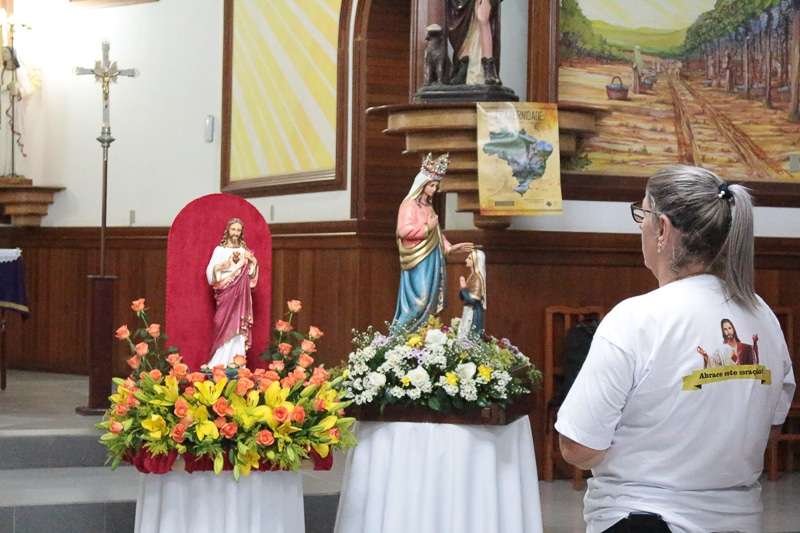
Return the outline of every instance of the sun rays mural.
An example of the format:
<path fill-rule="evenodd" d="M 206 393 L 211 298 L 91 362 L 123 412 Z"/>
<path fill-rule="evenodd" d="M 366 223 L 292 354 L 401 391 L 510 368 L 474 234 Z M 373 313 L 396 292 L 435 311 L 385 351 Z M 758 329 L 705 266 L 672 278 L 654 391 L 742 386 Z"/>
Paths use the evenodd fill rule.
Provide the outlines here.
<path fill-rule="evenodd" d="M 232 70 L 230 182 L 256 178 L 328 171 L 333 176 L 335 163 L 337 79 L 337 42 L 341 0 L 321 0 L 299 2 L 295 0 L 236 0 L 234 9 L 233 58 Z"/>

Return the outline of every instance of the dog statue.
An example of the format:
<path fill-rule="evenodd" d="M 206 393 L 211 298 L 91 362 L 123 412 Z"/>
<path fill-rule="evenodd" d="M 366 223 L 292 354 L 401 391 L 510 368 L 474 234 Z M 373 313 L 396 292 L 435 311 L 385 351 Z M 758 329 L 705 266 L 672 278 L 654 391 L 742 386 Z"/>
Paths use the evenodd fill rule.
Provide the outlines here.
<path fill-rule="evenodd" d="M 450 61 L 447 52 L 447 44 L 443 34 L 442 27 L 438 24 L 432 24 L 426 27 L 426 40 L 427 42 L 424 53 L 424 86 L 446 83 L 449 71 Z"/>

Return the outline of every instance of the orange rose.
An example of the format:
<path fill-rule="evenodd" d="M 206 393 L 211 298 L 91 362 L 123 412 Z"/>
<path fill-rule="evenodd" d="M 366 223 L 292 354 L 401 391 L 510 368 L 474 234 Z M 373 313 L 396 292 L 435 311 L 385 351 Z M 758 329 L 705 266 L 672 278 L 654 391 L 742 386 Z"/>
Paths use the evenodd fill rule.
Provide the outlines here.
<path fill-rule="evenodd" d="M 274 442 L 274 437 L 272 433 L 268 430 L 262 430 L 257 433 L 257 444 L 264 446 L 271 446 Z"/>
<path fill-rule="evenodd" d="M 153 323 L 148 326 L 147 331 L 150 336 L 154 338 L 158 338 L 160 335 L 160 324 L 156 323 Z"/>
<path fill-rule="evenodd" d="M 139 368 L 141 362 L 139 356 L 135 355 L 126 360 L 127 364 L 134 370 Z"/>
<path fill-rule="evenodd" d="M 184 441 L 185 437 L 186 426 L 181 423 L 176 425 L 171 434 L 172 439 L 177 443 L 181 443 Z"/>
<path fill-rule="evenodd" d="M 186 416 L 189 410 L 189 405 L 187 401 L 182 398 L 178 398 L 174 405 L 174 413 L 177 417 L 182 418 Z"/>
<path fill-rule="evenodd" d="M 250 390 L 255 386 L 254 382 L 247 378 L 240 378 L 237 384 L 236 390 L 236 394 L 240 396 L 244 396 Z"/>
<path fill-rule="evenodd" d="M 292 350 L 292 345 L 287 343 L 280 343 L 278 346 L 278 350 L 280 354 L 284 356 L 288 356 Z"/>
<path fill-rule="evenodd" d="M 274 371 L 269 371 L 264 374 L 264 378 L 269 379 L 273 381 L 277 381 L 281 378 L 280 377 L 278 373 Z"/>
<path fill-rule="evenodd" d="M 123 384 L 126 389 L 130 391 L 136 390 L 136 384 L 133 379 L 127 377 Z"/>
<path fill-rule="evenodd" d="M 234 437 L 238 430 L 238 426 L 235 422 L 230 422 L 223 425 L 220 431 L 226 438 L 231 439 Z"/>
<path fill-rule="evenodd" d="M 187 380 L 192 383 L 205 381 L 206 377 L 204 373 L 198 372 L 193 372 L 187 375 Z"/>
<path fill-rule="evenodd" d="M 260 392 L 265 392 L 273 382 L 278 381 L 265 378 L 263 378 L 258 380 L 258 387 Z"/>
<path fill-rule="evenodd" d="M 322 337 L 324 334 L 320 329 L 314 326 L 310 326 L 308 334 L 308 337 L 312 339 L 312 340 L 316 340 Z"/>
<path fill-rule="evenodd" d="M 144 356 L 149 352 L 149 348 L 147 344 L 143 342 L 141 342 L 135 345 L 135 351 L 138 356 Z"/>
<path fill-rule="evenodd" d="M 329 373 L 321 366 L 315 367 L 310 381 L 311 384 L 321 384 L 326 382 L 329 378 Z"/>
<path fill-rule="evenodd" d="M 193 421 L 194 421 L 192 416 L 190 412 L 186 417 L 183 417 L 180 421 L 181 425 L 182 424 L 187 428 L 192 425 Z"/>
<path fill-rule="evenodd" d="M 130 332 L 127 326 L 128 325 L 121 325 L 115 332 L 115 337 L 120 340 L 125 340 L 129 338 L 130 336 Z"/>
<path fill-rule="evenodd" d="M 273 415 L 276 420 L 280 423 L 285 422 L 289 418 L 290 414 L 288 410 L 285 406 L 277 406 L 273 411 Z"/>
<path fill-rule="evenodd" d="M 301 301 L 294 299 L 293 300 L 287 301 L 287 306 L 290 312 L 295 313 L 297 313 L 301 311 L 302 307 Z"/>
<path fill-rule="evenodd" d="M 286 333 L 291 332 L 292 328 L 291 324 L 287 322 L 282 320 L 278 320 L 275 325 L 275 327 L 279 332 Z"/>
<path fill-rule="evenodd" d="M 161 380 L 162 376 L 162 373 L 157 369 L 152 369 L 149 374 L 152 379 L 157 382 Z"/>
<path fill-rule="evenodd" d="M 309 340 L 303 340 L 301 343 L 301 347 L 304 352 L 311 353 L 315 353 L 316 349 L 315 343 Z"/>
<path fill-rule="evenodd" d="M 144 298 L 140 298 L 131 302 L 131 309 L 136 313 L 138 313 L 144 310 L 145 306 L 145 300 Z"/>
<path fill-rule="evenodd" d="M 249 369 L 245 367 L 240 367 L 237 372 L 238 374 L 238 378 L 240 379 L 244 378 L 249 379 L 253 377 L 253 372 Z"/>
<path fill-rule="evenodd" d="M 280 383 L 282 388 L 292 388 L 295 384 L 297 380 L 296 379 L 293 375 L 290 375 L 280 380 Z"/>
<path fill-rule="evenodd" d="M 269 365 L 269 369 L 274 371 L 276 372 L 280 372 L 284 369 L 285 365 L 283 361 L 272 361 Z"/>
<path fill-rule="evenodd" d="M 178 353 L 173 353 L 169 355 L 166 357 L 167 361 L 170 365 L 174 365 L 179 362 L 180 362 L 182 356 Z"/>
<path fill-rule="evenodd" d="M 126 399 L 126 404 L 129 408 L 138 406 L 140 404 L 139 400 L 132 395 L 128 395 Z"/>
<path fill-rule="evenodd" d="M 183 363 L 178 363 L 174 365 L 171 373 L 179 380 L 182 380 L 187 374 L 188 370 L 188 366 Z"/>
<path fill-rule="evenodd" d="M 184 391 L 184 395 L 188 397 L 193 397 L 196 391 L 194 387 L 189 386 L 188 385 Z"/>
<path fill-rule="evenodd" d="M 217 418 L 214 421 L 215 426 L 219 429 L 220 429 L 227 423 L 227 419 L 222 416 Z"/>
<path fill-rule="evenodd" d="M 129 408 L 126 405 L 122 404 L 118 404 L 115 408 L 115 414 L 118 416 L 125 416 L 128 412 Z"/>
<path fill-rule="evenodd" d="M 120 422 L 116 421 L 112 421 L 108 430 L 112 433 L 116 434 L 120 434 L 123 430 L 123 426 Z"/>
<path fill-rule="evenodd" d="M 216 414 L 220 416 L 224 416 L 228 414 L 232 414 L 234 412 L 230 406 L 228 401 L 224 398 L 220 398 L 213 404 L 213 409 Z"/>
<path fill-rule="evenodd" d="M 322 398 L 316 398 L 314 402 L 314 409 L 319 412 L 324 411 L 327 409 L 325 400 Z"/>
<path fill-rule="evenodd" d="M 253 373 L 253 375 L 257 377 L 261 377 L 265 374 L 266 370 L 267 369 L 261 368 L 257 368 Z"/>
<path fill-rule="evenodd" d="M 295 367 L 295 368 L 292 373 L 292 375 L 296 381 L 300 381 L 304 380 L 306 376 L 306 372 L 304 368 L 300 367 Z"/>
<path fill-rule="evenodd" d="M 219 367 L 215 367 L 212 371 L 212 373 L 213 381 L 216 383 L 220 382 L 222 379 L 226 378 L 226 373 L 224 369 Z"/>
<path fill-rule="evenodd" d="M 246 365 L 246 360 L 245 356 L 241 355 L 236 355 L 233 359 L 234 364 L 239 365 L 237 366 L 242 366 Z"/>
<path fill-rule="evenodd" d="M 314 358 L 309 355 L 305 353 L 302 353 L 299 358 L 298 360 L 298 364 L 300 367 L 307 368 L 314 362 Z"/>
<path fill-rule="evenodd" d="M 291 416 L 292 420 L 298 424 L 302 424 L 305 419 L 305 411 L 303 407 L 297 404 L 292 411 Z"/>

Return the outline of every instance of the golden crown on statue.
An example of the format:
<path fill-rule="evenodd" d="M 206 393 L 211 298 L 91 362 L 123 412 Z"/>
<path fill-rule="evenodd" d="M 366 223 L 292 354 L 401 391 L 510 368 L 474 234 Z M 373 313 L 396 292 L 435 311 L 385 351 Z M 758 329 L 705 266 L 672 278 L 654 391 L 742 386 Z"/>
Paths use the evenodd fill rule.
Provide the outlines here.
<path fill-rule="evenodd" d="M 428 153 L 423 160 L 420 170 L 429 177 L 434 180 L 441 180 L 447 171 L 449 163 L 449 153 L 445 153 L 434 160 L 431 153 Z"/>

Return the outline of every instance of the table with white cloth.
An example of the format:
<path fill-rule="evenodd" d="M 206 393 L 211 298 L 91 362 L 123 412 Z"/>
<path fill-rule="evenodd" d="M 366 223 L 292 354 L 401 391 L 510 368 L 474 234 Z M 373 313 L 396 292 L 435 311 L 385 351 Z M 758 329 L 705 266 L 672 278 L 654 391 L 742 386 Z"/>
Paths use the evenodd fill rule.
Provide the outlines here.
<path fill-rule="evenodd" d="M 402 422 L 358 422 L 356 430 L 359 445 L 348 454 L 340 498 L 335 533 L 542 533 L 540 501 L 533 443 L 529 418 L 525 416 L 505 426 L 487 426 Z"/>
<path fill-rule="evenodd" d="M 305 533 L 302 478 L 300 472 L 255 472 L 236 481 L 228 470 L 216 476 L 213 472 L 192 472 L 175 471 L 165 474 L 142 474 L 136 509 L 135 533 Z"/>

